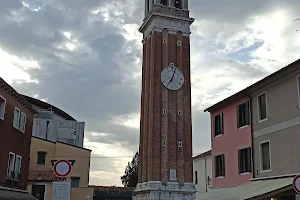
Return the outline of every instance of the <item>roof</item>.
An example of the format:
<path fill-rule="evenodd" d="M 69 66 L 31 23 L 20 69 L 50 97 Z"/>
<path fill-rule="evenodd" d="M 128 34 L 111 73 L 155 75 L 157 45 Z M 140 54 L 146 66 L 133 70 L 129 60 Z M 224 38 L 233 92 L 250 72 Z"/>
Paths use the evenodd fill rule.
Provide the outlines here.
<path fill-rule="evenodd" d="M 0 88 L 1 88 L 6 92 L 9 94 L 16 100 L 25 108 L 30 112 L 33 114 L 37 113 L 36 112 L 24 97 L 20 94 L 13 88 L 0 77 Z"/>
<path fill-rule="evenodd" d="M 208 151 L 207 151 L 194 157 L 193 158 L 193 159 L 197 159 L 206 157 L 211 155 L 211 150 L 210 150 Z"/>
<path fill-rule="evenodd" d="M 261 180 L 253 181 L 249 181 L 249 182 L 236 187 L 213 189 L 209 192 L 202 195 L 197 198 L 196 200 L 245 200 L 257 197 L 260 197 L 261 200 L 263 195 L 267 195 L 273 192 L 277 191 L 281 189 L 287 190 L 292 188 L 292 185 L 293 177 L 286 177 L 284 178 L 280 178 Z"/>
<path fill-rule="evenodd" d="M 77 121 L 74 118 L 62 110 L 50 104 L 40 100 L 24 95 L 22 95 L 27 101 L 33 105 L 40 107 L 44 109 L 47 109 L 52 108 L 53 112 L 62 117 L 66 119 L 66 120 Z"/>
<path fill-rule="evenodd" d="M 299 59 L 295 61 L 277 71 L 262 79 L 246 88 L 242 90 L 215 104 L 204 110 L 204 112 L 211 112 L 217 109 L 219 109 L 223 107 L 228 105 L 234 101 L 239 99 L 242 97 L 249 96 L 249 93 L 262 85 L 269 83 L 270 83 L 274 80 L 287 75 L 299 69 L 300 61 L 300 59 Z"/>
<path fill-rule="evenodd" d="M 74 145 L 59 141 L 53 142 L 55 141 L 46 140 L 46 139 L 35 136 L 30 136 L 33 138 L 41 140 L 52 143 L 56 144 L 57 143 L 63 144 L 69 146 L 76 148 L 83 149 L 81 150 L 86 150 L 91 152 L 93 150 L 85 148 Z"/>
<path fill-rule="evenodd" d="M 107 186 L 101 186 L 89 185 L 89 187 L 94 188 L 95 191 L 109 191 L 124 192 L 133 192 L 135 188 L 136 187 L 123 187 Z"/>
<path fill-rule="evenodd" d="M 31 182 L 38 182 L 36 181 L 43 182 L 48 182 L 59 181 L 59 178 L 55 175 L 53 171 L 46 171 L 44 172 L 29 172 L 28 177 L 28 181 Z"/>

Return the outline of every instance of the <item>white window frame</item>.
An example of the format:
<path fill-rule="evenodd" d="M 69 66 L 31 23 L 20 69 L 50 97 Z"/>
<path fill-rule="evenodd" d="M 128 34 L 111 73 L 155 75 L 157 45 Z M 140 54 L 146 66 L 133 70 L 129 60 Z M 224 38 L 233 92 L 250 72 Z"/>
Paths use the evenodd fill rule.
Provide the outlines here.
<path fill-rule="evenodd" d="M 271 144 L 270 139 L 268 140 L 260 141 L 259 144 L 259 150 L 260 166 L 260 171 L 261 173 L 266 172 L 271 172 L 272 170 L 272 163 L 271 148 Z M 262 150 L 261 145 L 262 144 L 265 143 L 269 143 L 269 151 L 270 165 L 270 169 L 266 170 L 263 170 L 262 154 Z"/>
<path fill-rule="evenodd" d="M 299 82 L 300 78 L 300 75 L 296 76 L 297 81 L 296 79 L 297 84 L 297 88 L 298 98 L 298 106 L 300 109 L 300 85 L 299 87 L 300 81 Z"/>
<path fill-rule="evenodd" d="M 10 179 L 10 169 L 11 171 L 10 165 L 10 161 L 9 163 L 10 159 L 10 155 L 13 155 L 13 165 L 12 170 L 14 170 L 16 157 L 15 153 L 11 152 L 9 152 L 8 162 L 7 173 L 7 179 L 11 180 Z"/>
<path fill-rule="evenodd" d="M 15 106 L 13 117 L 14 115 L 13 120 L 13 127 L 17 129 L 19 129 L 20 125 L 20 119 L 21 113 L 20 109 L 19 109 L 16 107 Z M 18 126 L 16 127 L 14 123 L 15 116 L 15 112 L 16 110 L 19 111 L 18 122 Z"/>
<path fill-rule="evenodd" d="M 14 168 L 15 176 L 15 181 L 19 182 L 20 180 L 17 179 L 16 166 L 17 157 L 18 158 L 20 158 L 19 173 L 21 174 L 22 159 L 22 156 L 18 155 L 16 155 L 15 160 Z"/>
<path fill-rule="evenodd" d="M 19 128 L 21 132 L 25 133 L 26 127 L 26 119 L 27 117 L 25 113 L 21 112 L 20 117 L 19 124 Z M 22 117 L 21 119 L 22 115 L 24 115 L 24 130 L 21 130 L 21 121 Z"/>
<path fill-rule="evenodd" d="M 268 120 L 269 119 L 268 116 L 268 109 L 267 92 L 265 91 L 263 92 L 262 92 L 257 95 L 257 111 L 258 123 L 260 123 Z M 260 109 L 259 98 L 261 95 L 265 94 L 266 108 L 266 118 L 264 119 L 260 119 Z"/>
<path fill-rule="evenodd" d="M 3 120 L 4 120 L 5 116 L 6 101 L 6 99 L 2 96 L 0 94 L 0 98 L 4 100 L 4 104 L 2 109 L 1 106 L 2 108 L 2 104 L 0 104 L 0 119 Z"/>

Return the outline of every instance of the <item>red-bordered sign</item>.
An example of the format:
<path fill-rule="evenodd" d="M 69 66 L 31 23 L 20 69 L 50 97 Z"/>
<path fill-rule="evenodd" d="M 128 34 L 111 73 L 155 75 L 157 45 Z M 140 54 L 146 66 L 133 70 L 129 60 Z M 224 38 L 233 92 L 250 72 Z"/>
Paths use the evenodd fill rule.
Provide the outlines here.
<path fill-rule="evenodd" d="M 61 177 L 65 177 L 69 175 L 71 171 L 72 166 L 71 165 L 69 161 L 65 160 L 60 160 L 56 162 L 55 161 L 54 168 L 53 167 L 54 171 L 54 172 L 56 176 Z"/>
<path fill-rule="evenodd" d="M 298 175 L 294 177 L 293 183 L 293 187 L 296 192 L 300 194 L 300 175 Z"/>

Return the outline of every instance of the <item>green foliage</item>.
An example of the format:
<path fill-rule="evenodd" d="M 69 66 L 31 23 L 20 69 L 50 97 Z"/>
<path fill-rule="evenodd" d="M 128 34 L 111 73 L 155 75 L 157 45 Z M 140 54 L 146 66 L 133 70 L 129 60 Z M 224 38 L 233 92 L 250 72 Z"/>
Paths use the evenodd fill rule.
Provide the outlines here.
<path fill-rule="evenodd" d="M 125 169 L 125 173 L 121 178 L 122 183 L 124 186 L 125 187 L 136 187 L 136 186 L 138 182 L 138 162 L 139 164 L 138 151 L 133 158 L 131 162 L 128 162 L 128 164 Z"/>

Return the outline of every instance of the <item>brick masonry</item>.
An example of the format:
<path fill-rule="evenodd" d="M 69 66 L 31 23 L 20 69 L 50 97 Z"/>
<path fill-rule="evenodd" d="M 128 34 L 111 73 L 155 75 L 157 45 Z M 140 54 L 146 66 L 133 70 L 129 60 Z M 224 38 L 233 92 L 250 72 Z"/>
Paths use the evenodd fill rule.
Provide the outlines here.
<path fill-rule="evenodd" d="M 33 118 L 33 109 L 28 107 L 28 103 L 6 83 L 0 77 L 0 95 L 4 97 L 6 100 L 5 115 L 4 120 L 0 120 L 0 185 L 3 186 L 13 187 L 22 189 L 26 189 L 28 179 L 29 161 L 30 151 L 31 137 Z M 21 165 L 21 179 L 19 184 L 14 183 L 10 183 L 6 180 L 7 174 L 9 153 L 12 152 L 18 155 L 22 156 Z M 25 133 L 22 132 L 13 127 L 14 110 L 16 106 L 22 112 L 26 114 L 26 122 Z"/>
<path fill-rule="evenodd" d="M 175 168 L 177 175 L 177 180 L 180 184 L 193 182 L 192 149 L 191 105 L 190 63 L 190 40 L 188 36 L 184 36 L 179 32 L 176 34 L 163 30 L 162 32 L 154 31 L 143 41 L 143 58 L 142 81 L 141 111 L 140 155 L 139 178 L 139 182 L 156 181 L 168 182 L 170 178 L 170 170 Z M 161 82 L 161 70 L 171 63 L 174 63 L 184 74 L 185 81 L 183 86 L 179 90 L 173 91 L 166 89 Z M 182 142 L 182 147 L 179 147 L 178 142 Z M 163 113 L 163 109 L 166 109 L 166 114 Z M 165 141 L 167 146 L 162 146 Z M 162 40 L 166 38 L 166 43 Z"/>

